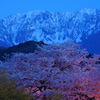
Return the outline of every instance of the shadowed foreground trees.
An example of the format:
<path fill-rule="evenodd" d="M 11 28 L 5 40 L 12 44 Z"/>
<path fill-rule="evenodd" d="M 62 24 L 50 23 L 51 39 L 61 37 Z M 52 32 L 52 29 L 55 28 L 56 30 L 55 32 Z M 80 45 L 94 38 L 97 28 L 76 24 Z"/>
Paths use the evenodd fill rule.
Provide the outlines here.
<path fill-rule="evenodd" d="M 29 94 L 25 94 L 25 89 L 23 88 L 18 88 L 17 83 L 16 85 L 16 80 L 17 79 L 8 77 L 7 73 L 6 73 L 5 69 L 1 68 L 3 69 L 0 69 L 0 100 L 30 100 L 31 96 Z"/>

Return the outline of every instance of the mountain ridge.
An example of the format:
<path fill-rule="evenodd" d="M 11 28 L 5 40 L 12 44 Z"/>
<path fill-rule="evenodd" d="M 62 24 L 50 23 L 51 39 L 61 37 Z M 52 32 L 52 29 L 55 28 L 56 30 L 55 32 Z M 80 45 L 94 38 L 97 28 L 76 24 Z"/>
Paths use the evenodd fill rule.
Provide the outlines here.
<path fill-rule="evenodd" d="M 34 53 L 36 49 L 38 52 L 38 46 L 42 47 L 44 45 L 48 45 L 42 42 L 43 41 L 38 42 L 32 41 L 27 41 L 23 43 L 19 43 L 18 45 L 11 46 L 13 47 L 5 48 L 1 47 L 0 50 L 0 60 L 5 61 L 8 59 L 6 58 L 10 58 L 13 54 L 14 53 L 24 53 L 25 54 L 30 53 Z"/>
<path fill-rule="evenodd" d="M 82 43 L 88 39 L 91 35 L 96 34 L 100 32 L 100 10 L 98 9 L 81 9 L 83 10 L 72 12 L 62 12 L 64 13 L 58 12 L 40 11 L 32 11 L 27 13 L 19 14 L 12 15 L 4 19 L 1 19 L 0 22 L 0 46 L 4 46 L 7 47 L 19 44 L 19 43 L 23 43 L 23 42 L 32 40 L 37 42 L 42 41 L 47 44 L 64 42 L 67 41 L 72 41 L 78 43 Z"/>

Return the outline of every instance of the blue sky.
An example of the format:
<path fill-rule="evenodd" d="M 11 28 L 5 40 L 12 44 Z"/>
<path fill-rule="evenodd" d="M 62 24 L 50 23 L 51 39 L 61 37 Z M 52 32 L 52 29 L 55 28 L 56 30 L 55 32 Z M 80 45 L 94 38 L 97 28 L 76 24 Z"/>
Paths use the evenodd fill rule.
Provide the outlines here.
<path fill-rule="evenodd" d="M 100 9 L 100 0 L 0 0 L 0 19 L 3 18 L 4 18 L 12 14 L 20 13 L 24 13 L 30 11 L 37 10 L 41 10 L 56 11 L 62 12 L 71 11 L 75 11 L 85 8 L 95 8 Z"/>

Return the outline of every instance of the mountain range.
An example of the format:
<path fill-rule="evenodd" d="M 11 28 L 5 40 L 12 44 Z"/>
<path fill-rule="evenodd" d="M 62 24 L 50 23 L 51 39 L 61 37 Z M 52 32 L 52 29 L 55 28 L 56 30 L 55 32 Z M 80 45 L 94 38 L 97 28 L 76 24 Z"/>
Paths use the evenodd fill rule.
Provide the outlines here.
<path fill-rule="evenodd" d="M 0 19 L 0 46 L 6 47 L 10 47 L 14 45 L 18 45 L 19 43 L 23 43 L 23 42 L 32 40 L 37 42 L 42 41 L 47 44 L 56 43 L 61 43 L 67 41 L 72 41 L 76 43 L 81 43 L 83 48 L 85 48 L 91 53 L 93 53 L 100 54 L 100 10 L 98 9 L 81 9 L 83 10 L 72 12 L 58 12 L 40 11 L 32 11 L 27 13 L 11 15 L 3 19 Z"/>

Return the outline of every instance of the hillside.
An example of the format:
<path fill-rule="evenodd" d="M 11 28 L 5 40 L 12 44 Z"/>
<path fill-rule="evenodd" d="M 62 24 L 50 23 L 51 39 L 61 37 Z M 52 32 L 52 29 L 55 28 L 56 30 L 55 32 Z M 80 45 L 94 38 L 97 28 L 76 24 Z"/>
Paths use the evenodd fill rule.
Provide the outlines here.
<path fill-rule="evenodd" d="M 13 46 L 8 48 L 4 48 L 0 49 L 0 60 L 4 61 L 8 58 L 5 57 L 9 56 L 8 57 L 12 56 L 13 53 L 34 53 L 35 50 L 39 50 L 37 48 L 38 46 L 47 45 L 45 44 L 41 41 L 39 42 L 32 41 L 28 41 L 24 43 L 21 43 L 18 45 Z"/>

